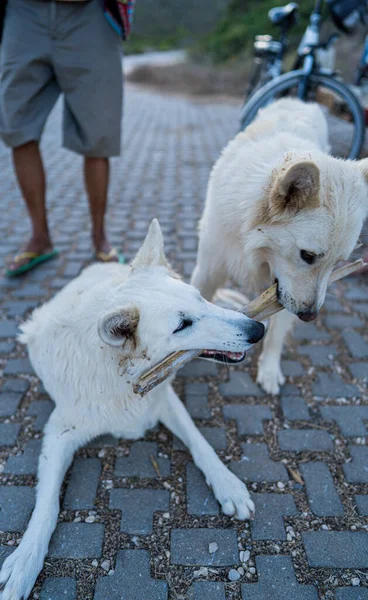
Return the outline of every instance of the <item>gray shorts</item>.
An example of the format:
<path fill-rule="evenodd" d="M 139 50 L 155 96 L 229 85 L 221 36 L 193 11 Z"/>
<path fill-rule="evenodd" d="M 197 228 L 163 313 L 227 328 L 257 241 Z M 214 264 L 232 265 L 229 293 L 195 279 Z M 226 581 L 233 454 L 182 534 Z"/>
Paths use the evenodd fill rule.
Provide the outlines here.
<path fill-rule="evenodd" d="M 60 94 L 64 94 L 63 133 L 63 146 L 85 156 L 106 157 L 120 155 L 120 145 L 122 110 L 122 41 L 104 18 L 101 0 L 91 0 L 87 2 L 57 2 L 49 0 L 9 0 L 6 13 L 3 40 L 1 48 L 0 97 L 0 135 L 5 144 L 11 147 L 18 147 L 30 141 L 39 141 L 47 118 Z"/>

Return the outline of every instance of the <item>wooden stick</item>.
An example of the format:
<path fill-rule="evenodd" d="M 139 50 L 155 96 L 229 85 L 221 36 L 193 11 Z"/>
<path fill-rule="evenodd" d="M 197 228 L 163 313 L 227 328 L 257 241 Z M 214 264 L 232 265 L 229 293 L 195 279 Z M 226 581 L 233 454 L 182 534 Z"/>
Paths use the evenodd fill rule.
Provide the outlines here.
<path fill-rule="evenodd" d="M 138 383 L 133 386 L 134 393 L 143 396 L 169 377 L 173 376 L 176 372 L 186 364 L 203 353 L 203 349 L 199 350 L 182 351 L 173 353 L 167 357 L 140 377 Z M 254 300 L 240 310 L 250 318 L 261 321 L 269 318 L 285 308 L 278 302 L 277 295 L 277 285 L 274 284 Z M 360 259 L 352 263 L 349 263 L 332 272 L 329 280 L 329 284 L 333 283 L 366 266 L 363 260 Z"/>

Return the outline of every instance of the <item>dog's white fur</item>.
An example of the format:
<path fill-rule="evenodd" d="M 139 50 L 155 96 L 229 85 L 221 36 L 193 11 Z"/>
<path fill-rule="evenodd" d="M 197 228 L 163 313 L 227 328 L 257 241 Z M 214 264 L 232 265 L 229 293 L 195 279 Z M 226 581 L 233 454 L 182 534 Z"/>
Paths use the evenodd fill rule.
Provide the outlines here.
<path fill-rule="evenodd" d="M 28 527 L 18 548 L 6 559 L 0 574 L 0 600 L 18 600 L 27 598 L 41 569 L 58 516 L 60 486 L 76 450 L 94 437 L 109 432 L 118 437 L 137 439 L 160 421 L 188 446 L 196 464 L 203 472 L 225 514 L 246 520 L 255 509 L 245 485 L 227 469 L 198 430 L 169 383 L 163 383 L 143 398 L 133 395 L 132 386 L 143 372 L 172 352 L 185 349 L 205 348 L 237 352 L 249 348 L 251 339 L 262 337 L 259 324 L 234 311 L 225 310 L 205 301 L 194 287 L 185 284 L 173 275 L 164 257 L 162 235 L 157 221 L 153 221 L 146 239 L 131 268 L 117 264 L 91 266 L 67 286 L 53 299 L 35 311 L 22 328 L 21 341 L 27 344 L 32 364 L 56 406 L 47 424 L 39 463 L 36 505 Z M 193 320 L 193 325 L 174 333 L 184 318 Z"/>
<path fill-rule="evenodd" d="M 329 277 L 334 266 L 339 260 L 348 258 L 356 243 L 368 210 L 368 159 L 357 162 L 339 160 L 328 155 L 327 127 L 323 114 L 318 105 L 307 105 L 298 100 L 282 99 L 262 110 L 254 122 L 228 144 L 212 170 L 209 182 L 206 203 L 200 226 L 198 261 L 191 281 L 206 299 L 211 300 L 216 290 L 230 278 L 244 289 L 245 293 L 258 293 L 277 279 L 279 283 L 279 299 L 288 311 L 284 311 L 272 318 L 258 366 L 258 381 L 268 393 L 278 393 L 280 384 L 284 383 L 280 363 L 283 341 L 293 322 L 293 312 L 305 320 L 311 320 L 323 304 Z M 316 264 L 310 265 L 303 261 L 300 254 L 302 249 L 317 255 Z"/>

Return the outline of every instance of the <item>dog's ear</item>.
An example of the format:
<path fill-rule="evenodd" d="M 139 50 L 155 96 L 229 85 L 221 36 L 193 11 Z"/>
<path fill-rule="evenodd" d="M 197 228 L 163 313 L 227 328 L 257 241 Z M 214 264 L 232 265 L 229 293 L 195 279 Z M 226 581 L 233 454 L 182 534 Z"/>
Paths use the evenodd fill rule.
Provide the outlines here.
<path fill-rule="evenodd" d="M 136 345 L 136 337 L 139 318 L 139 310 L 135 307 L 126 307 L 110 313 L 101 318 L 98 323 L 98 333 L 101 339 L 107 344 L 112 346 L 121 347 L 128 341 L 129 341 Z"/>
<path fill-rule="evenodd" d="M 278 172 L 272 186 L 269 201 L 270 217 L 276 217 L 286 213 L 290 215 L 295 214 L 299 211 L 308 208 L 316 208 L 320 205 L 319 197 L 320 175 L 317 165 L 311 161 L 301 161 L 292 165 L 288 168 L 285 166 Z"/>
<path fill-rule="evenodd" d="M 157 219 L 153 219 L 151 223 L 146 237 L 132 264 L 132 270 L 143 269 L 154 266 L 162 266 L 169 267 L 169 266 L 164 253 L 164 242 L 160 226 Z"/>

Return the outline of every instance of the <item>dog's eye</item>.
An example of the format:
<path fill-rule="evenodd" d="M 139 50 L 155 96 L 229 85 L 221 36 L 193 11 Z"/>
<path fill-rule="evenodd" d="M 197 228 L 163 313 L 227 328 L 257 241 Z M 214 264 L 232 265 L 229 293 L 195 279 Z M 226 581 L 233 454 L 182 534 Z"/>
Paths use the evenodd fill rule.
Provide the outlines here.
<path fill-rule="evenodd" d="M 178 328 L 173 332 L 174 334 L 179 332 L 191 326 L 192 326 L 193 322 L 191 319 L 183 319 L 180 324 Z"/>
<path fill-rule="evenodd" d="M 317 258 L 316 255 L 311 252 L 309 252 L 305 250 L 301 250 L 300 255 L 303 261 L 304 261 L 308 264 L 313 264 Z"/>

